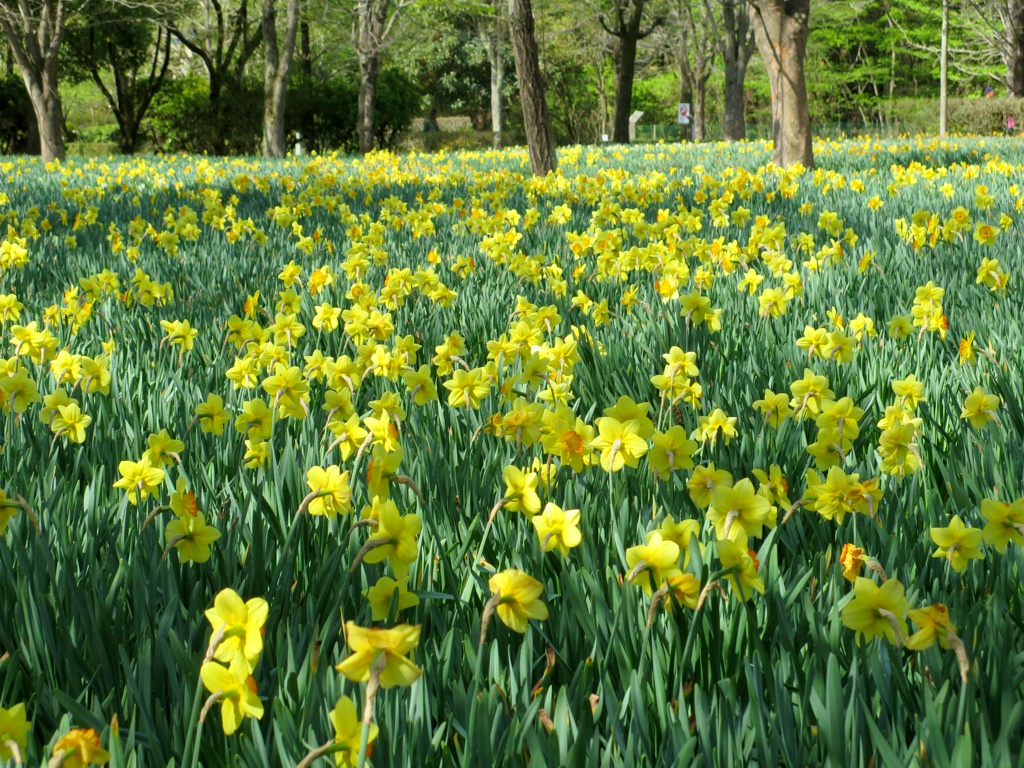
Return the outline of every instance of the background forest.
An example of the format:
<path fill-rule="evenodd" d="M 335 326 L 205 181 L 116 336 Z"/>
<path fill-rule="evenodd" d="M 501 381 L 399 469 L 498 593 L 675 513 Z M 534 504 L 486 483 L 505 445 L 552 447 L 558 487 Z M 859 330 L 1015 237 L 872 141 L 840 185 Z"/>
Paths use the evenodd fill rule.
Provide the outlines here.
<path fill-rule="evenodd" d="M 359 149 L 358 104 L 368 76 L 375 78 L 373 124 L 361 146 L 451 148 L 523 143 L 522 117 L 503 0 L 326 0 L 322 2 L 235 0 L 111 0 L 76 4 L 76 0 L 41 0 L 31 21 L 58 43 L 52 67 L 39 50 L 40 71 L 51 76 L 60 107 L 51 105 L 55 126 L 72 154 L 151 151 L 208 152 L 212 154 L 280 154 L 301 136 L 306 150 Z M 696 140 L 770 136 L 769 85 L 742 0 L 537 0 L 534 5 L 538 51 L 556 143 L 571 144 L 625 139 L 615 120 L 635 109 L 644 111 L 636 138 L 680 138 L 675 109 L 680 100 L 693 104 L 694 119 L 685 136 Z M 934 132 L 937 122 L 940 4 L 929 0 L 817 0 L 811 7 L 807 67 L 811 115 L 816 135 Z M 1024 3 L 1020 0 L 952 0 L 950 8 L 950 131 L 999 132 L 1016 106 L 1003 98 L 1024 95 Z M 0 152 L 39 151 L 38 128 L 12 39 L 41 31 L 16 14 L 14 0 L 0 0 L 6 19 L 0 87 Z M 277 152 L 266 150 L 265 111 L 282 104 Z M 439 115 L 442 132 L 424 135 L 413 121 L 434 111 Z M 739 103 L 744 123 L 729 130 L 725 112 L 730 99 Z M 983 103 L 975 101 L 989 85 L 998 96 Z M 61 13 L 62 31 L 45 19 Z M 367 29 L 367 16 L 380 27 Z"/>

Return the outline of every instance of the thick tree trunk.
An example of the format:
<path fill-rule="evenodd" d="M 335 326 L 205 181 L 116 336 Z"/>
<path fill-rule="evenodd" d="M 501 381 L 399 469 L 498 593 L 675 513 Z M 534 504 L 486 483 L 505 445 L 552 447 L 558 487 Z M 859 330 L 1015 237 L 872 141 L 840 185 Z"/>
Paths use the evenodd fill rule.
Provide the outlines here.
<path fill-rule="evenodd" d="M 612 140 L 617 143 L 628 143 L 630 139 L 629 134 L 629 118 L 632 112 L 632 94 L 636 63 L 637 41 L 634 37 L 623 36 L 621 40 L 619 67 L 616 72 L 616 83 L 614 105 L 613 132 Z"/>
<path fill-rule="evenodd" d="M 1016 36 L 1013 42 L 1008 70 L 1008 88 L 1012 97 L 1024 98 L 1024 20 L 1022 20 L 1020 34 Z"/>
<path fill-rule="evenodd" d="M 287 86 L 287 77 L 277 73 L 265 84 L 263 142 L 264 156 L 279 158 L 284 157 L 287 151 L 285 117 Z"/>
<path fill-rule="evenodd" d="M 120 134 L 119 147 L 122 154 L 130 155 L 135 153 L 138 143 L 138 133 L 134 130 L 134 126 L 129 123 L 120 128 Z"/>
<path fill-rule="evenodd" d="M 66 152 L 64 138 L 62 105 L 57 87 L 56 61 L 44 69 L 43 76 L 38 84 L 30 84 L 26 81 L 38 128 L 41 158 L 44 163 L 64 159 Z"/>
<path fill-rule="evenodd" d="M 370 152 L 374 147 L 374 118 L 376 90 L 380 64 L 379 55 L 361 57 L 359 64 L 360 74 L 360 83 L 357 112 L 357 131 L 359 152 L 364 154 Z"/>
<path fill-rule="evenodd" d="M 728 141 L 738 141 L 746 138 L 744 85 L 747 60 L 734 59 L 726 61 L 725 74 L 724 125 L 724 138 Z"/>
<path fill-rule="evenodd" d="M 401 4 L 397 5 L 390 23 L 388 17 L 391 0 L 358 0 L 358 28 L 355 43 L 359 65 L 360 83 L 357 110 L 357 135 L 359 152 L 364 154 L 370 152 L 374 146 L 374 125 L 376 88 L 381 65 L 381 58 L 390 26 L 401 9 Z"/>
<path fill-rule="evenodd" d="M 32 104 L 38 130 L 41 158 L 44 163 L 64 159 L 66 152 L 64 139 L 62 103 L 59 95 L 57 79 L 57 62 L 53 60 L 46 63 L 40 73 L 21 72 Z"/>
<path fill-rule="evenodd" d="M 534 32 L 534 21 L 531 0 L 510 0 L 509 17 L 510 40 L 513 48 L 532 172 L 536 176 L 543 176 L 557 168 L 557 160 L 548 111 L 543 80 L 539 65 L 538 53 Z"/>
<path fill-rule="evenodd" d="M 750 6 L 750 18 L 758 48 L 765 63 L 770 82 L 774 148 L 773 161 L 778 165 L 786 167 L 799 163 L 808 168 L 814 165 L 809 111 L 804 69 L 808 31 L 809 0 L 763 0 Z"/>
<path fill-rule="evenodd" d="M 27 3 L 20 4 L 21 20 L 18 28 L 9 16 L 0 16 L 0 28 L 6 39 L 31 101 L 36 119 L 41 157 L 44 163 L 63 159 L 65 155 L 64 119 L 58 85 L 58 57 L 64 34 L 64 3 L 48 0 L 43 3 L 38 19 L 29 13 Z"/>
<path fill-rule="evenodd" d="M 263 0 L 262 29 L 264 43 L 265 77 L 263 143 L 264 156 L 282 158 L 287 153 L 285 117 L 287 90 L 294 53 L 298 23 L 298 0 L 288 0 L 285 35 L 279 46 L 276 23 L 276 0 Z"/>

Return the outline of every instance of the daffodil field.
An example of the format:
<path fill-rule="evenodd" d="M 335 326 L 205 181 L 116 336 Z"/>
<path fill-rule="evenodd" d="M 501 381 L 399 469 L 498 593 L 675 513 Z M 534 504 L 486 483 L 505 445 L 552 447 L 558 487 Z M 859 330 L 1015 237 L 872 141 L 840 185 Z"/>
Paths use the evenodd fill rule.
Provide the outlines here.
<path fill-rule="evenodd" d="M 0 162 L 0 765 L 59 766 L 802 765 L 1024 765 L 1024 557 L 1024 302 L 1021 293 L 1024 146 L 1014 139 L 916 139 L 818 143 L 816 170 L 774 168 L 765 143 L 561 149 L 558 175 L 532 179 L 524 151 L 268 160 L 157 157 L 75 161 L 46 169 L 25 158 Z"/>

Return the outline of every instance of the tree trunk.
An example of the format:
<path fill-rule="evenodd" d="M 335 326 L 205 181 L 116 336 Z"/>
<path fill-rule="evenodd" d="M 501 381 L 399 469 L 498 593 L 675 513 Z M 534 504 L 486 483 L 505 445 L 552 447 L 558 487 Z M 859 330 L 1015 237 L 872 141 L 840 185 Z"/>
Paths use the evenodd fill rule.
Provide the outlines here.
<path fill-rule="evenodd" d="M 750 22 L 754 29 L 756 42 L 768 73 L 770 82 L 774 148 L 773 163 L 785 167 L 799 163 L 808 168 L 814 165 L 809 111 L 804 69 L 808 31 L 809 0 L 762 0 L 750 6 Z"/>
<path fill-rule="evenodd" d="M 491 114 L 492 144 L 495 149 L 499 149 L 502 143 L 503 121 L 503 103 L 502 94 L 504 82 L 504 60 L 500 18 L 488 29 L 484 33 L 484 42 L 489 61 L 490 75 L 490 108 Z"/>
<path fill-rule="evenodd" d="M 286 105 L 287 83 L 286 77 L 278 73 L 273 76 L 269 82 L 265 83 L 263 146 L 265 157 L 283 158 L 287 151 L 286 140 L 285 111 Z"/>
<path fill-rule="evenodd" d="M 66 153 L 63 126 L 64 120 L 61 101 L 58 90 L 57 75 L 57 61 L 53 60 L 44 66 L 41 79 L 31 81 L 23 74 L 35 115 L 39 134 L 41 161 L 45 163 L 64 159 Z"/>
<path fill-rule="evenodd" d="M 358 27 L 356 41 L 356 49 L 359 66 L 360 82 L 357 111 L 357 135 L 359 152 L 364 154 L 370 152 L 374 146 L 374 120 L 376 88 L 381 64 L 381 57 L 389 27 L 388 13 L 391 0 L 358 0 Z M 400 9 L 400 4 L 395 11 L 396 16 Z"/>
<path fill-rule="evenodd" d="M 754 37 L 750 26 L 751 16 L 744 10 L 745 0 L 721 0 L 722 18 L 722 35 L 720 39 L 720 46 L 723 57 L 725 75 L 723 131 L 725 140 L 730 141 L 746 139 L 744 89 L 746 72 L 754 44 Z M 714 19 L 709 0 L 705 0 L 706 15 L 713 23 Z"/>
<path fill-rule="evenodd" d="M 1010 95 L 1019 98 L 1024 98 L 1024 19 L 1022 19 L 1020 32 L 1014 36 L 1008 71 L 1008 83 Z"/>
<path fill-rule="evenodd" d="M 724 127 L 724 137 L 726 141 L 738 141 L 746 138 L 745 119 L 745 101 L 744 92 L 745 72 L 747 63 L 745 59 L 734 58 L 726 61 L 725 74 Z"/>
<path fill-rule="evenodd" d="M 41 73 L 21 72 L 32 105 L 38 131 L 41 158 L 44 163 L 63 159 L 65 155 L 62 106 L 57 86 L 57 62 L 54 60 L 45 64 Z"/>
<path fill-rule="evenodd" d="M 222 156 L 227 154 L 227 129 L 225 116 L 223 112 L 223 104 L 221 100 L 222 81 L 219 76 L 211 75 L 209 79 L 209 107 L 213 132 L 210 142 L 211 149 L 215 155 Z"/>
<path fill-rule="evenodd" d="M 298 23 L 298 0 L 288 0 L 285 37 L 279 46 L 276 24 L 276 0 L 263 0 L 262 30 L 264 43 L 265 75 L 263 142 L 264 156 L 282 158 L 287 152 L 285 122 L 286 96 L 295 46 Z"/>
<path fill-rule="evenodd" d="M 58 85 L 58 57 L 65 30 L 65 12 L 63 2 L 45 0 L 37 17 L 32 16 L 27 3 L 18 4 L 21 14 L 20 26 L 16 26 L 11 17 L 0 13 L 0 28 L 6 39 L 33 106 L 40 145 L 40 154 L 44 163 L 65 158 L 64 119 Z"/>
<path fill-rule="evenodd" d="M 616 74 L 616 81 L 614 105 L 613 132 L 612 140 L 617 143 L 628 143 L 630 139 L 629 134 L 629 118 L 632 112 L 632 92 L 635 72 L 637 45 L 637 39 L 627 36 L 622 36 L 621 41 L 619 65 Z"/>
<path fill-rule="evenodd" d="M 308 22 L 304 21 L 300 24 L 301 36 L 301 44 L 300 62 L 302 75 L 306 78 L 307 81 L 311 80 L 312 72 L 312 60 L 310 48 L 310 30 Z"/>
<path fill-rule="evenodd" d="M 222 90 L 240 87 L 243 82 L 247 63 L 255 53 L 262 41 L 262 25 L 257 25 L 250 36 L 249 0 L 239 0 L 237 10 L 229 20 L 225 20 L 223 6 L 216 0 L 208 0 L 205 5 L 206 26 L 192 32 L 196 37 L 191 37 L 172 24 L 167 29 L 186 48 L 201 60 L 207 73 L 209 85 L 209 96 L 208 105 L 212 134 L 209 138 L 209 148 L 213 154 L 222 155 L 227 153 L 231 128 L 229 124 L 225 102 L 221 98 Z M 216 10 L 216 23 L 211 16 L 211 7 Z"/>
<path fill-rule="evenodd" d="M 509 15 L 510 39 L 513 49 L 532 173 L 536 176 L 543 176 L 557 168 L 557 160 L 548 111 L 543 80 L 539 65 L 531 0 L 510 0 Z"/>
<path fill-rule="evenodd" d="M 705 137 L 705 106 L 707 81 L 700 77 L 696 77 L 693 87 L 691 110 L 692 135 L 692 142 L 698 142 L 703 141 Z"/>
<path fill-rule="evenodd" d="M 370 152 L 374 146 L 374 117 L 376 89 L 380 63 L 377 54 L 360 58 L 359 64 L 360 74 L 360 82 L 357 113 L 357 131 L 359 152 L 364 154 Z"/>
<path fill-rule="evenodd" d="M 130 155 L 135 153 L 138 143 L 138 134 L 132 122 L 127 122 L 125 125 L 120 127 L 120 136 L 119 147 L 122 154 Z"/>

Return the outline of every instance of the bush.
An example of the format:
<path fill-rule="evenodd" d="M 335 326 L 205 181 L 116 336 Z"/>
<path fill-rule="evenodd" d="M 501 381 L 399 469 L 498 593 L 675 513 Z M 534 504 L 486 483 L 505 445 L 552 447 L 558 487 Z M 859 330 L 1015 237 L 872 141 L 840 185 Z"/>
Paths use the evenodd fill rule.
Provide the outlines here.
<path fill-rule="evenodd" d="M 1001 134 L 1005 132 L 1007 116 L 1012 116 L 1019 127 L 1024 119 L 1024 100 L 1013 98 L 988 98 L 978 97 L 967 99 L 950 99 L 948 110 L 948 124 L 950 133 L 962 133 Z"/>
<path fill-rule="evenodd" d="M 396 69 L 385 69 L 380 73 L 376 97 L 374 134 L 378 147 L 392 149 L 396 147 L 402 133 L 407 130 L 414 117 L 419 111 L 422 94 L 416 82 L 403 72 Z"/>
<path fill-rule="evenodd" d="M 462 130 L 410 133 L 402 144 L 402 148 L 426 152 L 486 151 L 493 148 L 493 134 L 490 130 L 478 131 L 471 128 Z M 502 137 L 504 147 L 525 143 L 525 138 L 520 131 L 504 131 Z"/>
<path fill-rule="evenodd" d="M 357 148 L 356 127 L 358 87 L 351 79 L 335 77 L 324 81 L 311 81 L 304 78 L 293 81 L 289 90 L 286 105 L 286 118 L 291 142 L 300 139 L 306 150 L 322 153 L 335 149 L 351 152 Z"/>
<path fill-rule="evenodd" d="M 322 153 L 334 149 L 351 152 L 358 146 L 356 129 L 359 85 L 355 78 L 335 77 L 324 81 L 295 80 L 289 92 L 287 106 L 288 128 L 293 141 L 301 134 L 303 144 L 309 150 Z M 421 93 L 417 84 L 401 71 L 394 69 L 383 69 L 378 78 L 376 97 L 374 135 L 377 148 L 395 149 L 403 133 L 407 130 L 420 106 Z"/>
<path fill-rule="evenodd" d="M 23 82 L 19 77 L 0 77 L 0 154 L 26 153 L 29 149 L 29 139 L 34 130 L 34 113 Z"/>
<path fill-rule="evenodd" d="M 948 99 L 948 132 L 955 134 L 1002 134 L 1006 128 L 1006 116 L 1013 116 L 1019 127 L 1024 119 L 1024 100 L 1012 98 L 958 98 Z M 906 98 L 893 101 L 891 114 L 894 132 L 912 134 L 933 134 L 937 132 L 939 119 L 939 102 L 937 98 Z M 883 104 L 883 109 L 888 115 L 888 107 Z"/>
<path fill-rule="evenodd" d="M 223 86 L 216 110 L 210 101 L 208 81 L 203 77 L 190 76 L 166 81 L 155 97 L 144 123 L 143 133 L 150 137 L 155 151 L 222 154 L 254 154 L 258 151 L 262 136 L 262 87 L 253 80 Z"/>

